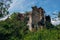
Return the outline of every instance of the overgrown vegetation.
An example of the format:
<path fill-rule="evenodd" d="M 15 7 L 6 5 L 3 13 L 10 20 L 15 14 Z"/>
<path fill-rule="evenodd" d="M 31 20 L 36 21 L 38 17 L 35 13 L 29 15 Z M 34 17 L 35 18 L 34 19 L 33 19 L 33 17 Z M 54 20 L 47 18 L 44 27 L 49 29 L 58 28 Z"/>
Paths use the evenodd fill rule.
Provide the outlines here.
<path fill-rule="evenodd" d="M 60 25 L 54 27 L 57 27 L 53 29 L 46 29 L 48 28 L 40 30 L 39 30 L 35 32 L 31 32 L 29 31 L 25 21 L 24 22 L 16 19 L 16 14 L 13 14 L 10 19 L 9 17 L 7 20 L 3 21 L 0 22 L 0 40 L 60 40 Z M 50 25 L 52 24 L 47 24 Z"/>

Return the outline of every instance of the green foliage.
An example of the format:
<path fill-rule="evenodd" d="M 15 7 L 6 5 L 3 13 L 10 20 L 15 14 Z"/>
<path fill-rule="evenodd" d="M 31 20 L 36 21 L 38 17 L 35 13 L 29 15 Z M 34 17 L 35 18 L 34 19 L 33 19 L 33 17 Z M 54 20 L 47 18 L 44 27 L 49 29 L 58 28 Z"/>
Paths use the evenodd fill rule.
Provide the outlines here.
<path fill-rule="evenodd" d="M 58 14 L 58 18 L 60 21 L 60 11 Z"/>
<path fill-rule="evenodd" d="M 10 7 L 10 3 L 13 1 L 11 0 L 5 0 L 7 1 L 2 0 L 4 1 L 0 0 L 0 17 L 3 17 L 9 14 L 8 8 Z M 8 1 L 9 3 L 7 3 Z"/>
<path fill-rule="evenodd" d="M 22 39 L 22 38 L 26 32 L 24 31 L 27 27 L 25 23 L 24 22 L 15 20 L 8 19 L 4 21 L 1 21 L 0 24 L 0 33 L 2 33 L 4 37 L 4 39 L 1 39 L 0 37 L 1 40 L 18 40 Z M 6 39 L 5 37 L 6 37 L 8 38 Z M 4 35 L 8 35 L 6 36 Z M 3 37 L 2 36 L 2 38 L 3 38 Z"/>
<path fill-rule="evenodd" d="M 0 14 L 0 18 L 1 17 L 4 15 Z"/>
<path fill-rule="evenodd" d="M 58 16 L 60 19 L 60 13 L 59 11 Z"/>
<path fill-rule="evenodd" d="M 13 20 L 16 20 L 17 18 L 17 13 L 13 13 L 11 16 L 12 21 Z"/>
<path fill-rule="evenodd" d="M 55 28 L 54 25 L 53 26 L 50 22 L 46 22 L 46 28 L 49 29 Z"/>
<path fill-rule="evenodd" d="M 57 25 L 56 27 L 59 31 L 60 29 L 60 25 Z"/>
<path fill-rule="evenodd" d="M 35 32 L 31 32 L 29 31 L 25 21 L 20 21 L 18 20 L 17 22 L 16 15 L 18 14 L 12 14 L 11 18 L 10 19 L 8 18 L 7 20 L 3 21 L 0 22 L 0 40 L 60 40 L 60 30 L 56 29 L 57 28 L 51 29 L 45 29 L 39 30 Z M 55 26 L 58 28 L 60 27 L 60 25 L 57 25 L 59 26 Z M 52 26 L 50 25 L 52 24 L 48 23 L 49 26 Z"/>
<path fill-rule="evenodd" d="M 27 34 L 24 39 L 25 40 L 60 40 L 57 38 L 60 38 L 59 36 L 60 36 L 59 32 L 60 32 L 59 30 L 49 30 L 45 29 L 43 30 L 39 30 L 36 32 Z"/>

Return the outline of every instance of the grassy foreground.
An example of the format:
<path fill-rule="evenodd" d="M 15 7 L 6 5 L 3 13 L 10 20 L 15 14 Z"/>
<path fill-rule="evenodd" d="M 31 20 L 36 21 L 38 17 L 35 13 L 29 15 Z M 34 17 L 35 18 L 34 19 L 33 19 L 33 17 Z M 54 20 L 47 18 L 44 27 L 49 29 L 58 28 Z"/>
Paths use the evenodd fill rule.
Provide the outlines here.
<path fill-rule="evenodd" d="M 31 32 L 29 31 L 27 26 L 25 22 L 21 21 L 15 19 L 15 16 L 13 16 L 12 19 L 10 19 L 8 18 L 7 20 L 3 21 L 0 22 L 0 40 L 60 40 L 60 25 L 54 27 L 56 27 L 57 28 L 49 29 L 45 29 L 39 30 L 35 32 Z"/>

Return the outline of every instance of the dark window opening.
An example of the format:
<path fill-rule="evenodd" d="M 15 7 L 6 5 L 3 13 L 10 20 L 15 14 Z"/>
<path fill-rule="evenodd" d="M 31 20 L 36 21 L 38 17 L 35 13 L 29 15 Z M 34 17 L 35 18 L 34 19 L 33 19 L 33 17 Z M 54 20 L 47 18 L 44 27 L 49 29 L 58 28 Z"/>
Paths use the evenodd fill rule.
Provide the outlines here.
<path fill-rule="evenodd" d="M 40 21 L 39 20 L 38 25 L 44 25 L 44 22 Z"/>
<path fill-rule="evenodd" d="M 32 24 L 32 28 L 34 28 L 34 24 Z"/>

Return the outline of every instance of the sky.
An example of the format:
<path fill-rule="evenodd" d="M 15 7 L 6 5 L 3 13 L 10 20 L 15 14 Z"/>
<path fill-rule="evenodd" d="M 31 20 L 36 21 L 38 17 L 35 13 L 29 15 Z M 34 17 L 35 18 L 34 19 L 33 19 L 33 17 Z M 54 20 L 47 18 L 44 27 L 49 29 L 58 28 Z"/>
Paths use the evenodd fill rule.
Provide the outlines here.
<path fill-rule="evenodd" d="M 31 7 L 36 5 L 37 7 L 41 7 L 45 10 L 47 14 L 51 15 L 51 13 L 55 13 L 59 11 L 60 11 L 60 7 L 59 9 L 60 5 L 60 0 L 13 0 L 13 4 L 12 2 L 10 9 L 9 7 L 9 11 L 10 13 L 17 12 L 22 12 L 31 11 L 33 9 Z"/>
<path fill-rule="evenodd" d="M 42 7 L 45 11 L 47 15 L 50 15 L 51 17 L 55 17 L 52 15 L 52 13 L 56 13 L 57 14 L 57 12 L 59 12 L 60 11 L 60 0 L 12 0 L 13 3 L 11 3 L 10 8 L 8 9 L 10 13 L 13 13 L 13 12 L 21 12 L 21 13 L 27 12 L 27 11 L 32 11 L 32 8 L 31 7 L 36 5 L 37 7 Z M 57 21 L 52 21 L 53 23 L 60 23 L 60 20 L 57 20 Z M 55 18 L 58 19 L 58 18 Z M 58 22 L 57 22 L 58 21 Z"/>
<path fill-rule="evenodd" d="M 31 7 L 36 5 L 37 7 L 41 7 L 45 10 L 46 14 L 51 16 L 52 17 L 56 17 L 52 15 L 52 13 L 56 13 L 57 14 L 60 10 L 60 0 L 14 0 L 11 2 L 14 2 L 10 5 L 11 7 L 9 9 L 10 14 L 11 13 L 15 12 L 19 12 L 23 13 L 29 11 L 33 10 L 32 9 Z M 56 21 L 51 20 L 52 24 L 56 25 L 59 24 L 60 24 L 60 19 L 59 21 L 57 17 L 56 20 Z"/>

